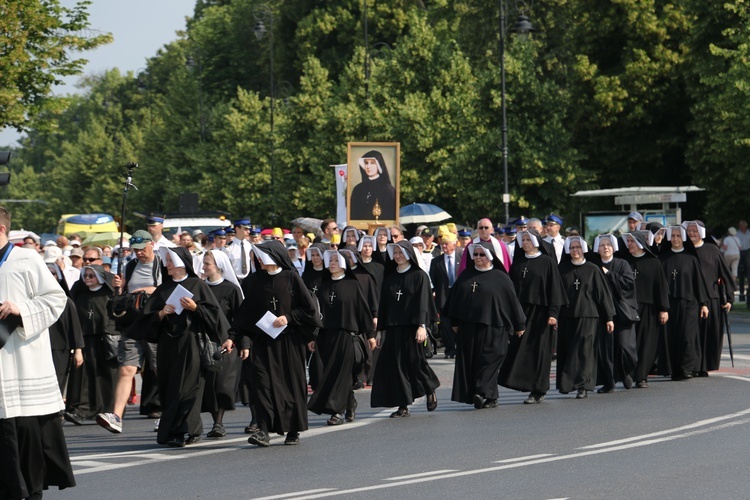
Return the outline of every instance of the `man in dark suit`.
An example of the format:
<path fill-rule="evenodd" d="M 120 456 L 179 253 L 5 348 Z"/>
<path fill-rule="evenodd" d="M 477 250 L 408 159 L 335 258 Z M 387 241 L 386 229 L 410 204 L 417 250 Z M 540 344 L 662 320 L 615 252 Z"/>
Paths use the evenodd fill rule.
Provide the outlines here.
<path fill-rule="evenodd" d="M 447 306 L 447 296 L 457 277 L 463 249 L 456 246 L 456 234 L 448 233 L 441 237 L 441 246 L 442 254 L 433 259 L 430 269 L 430 276 L 433 286 L 436 306 L 440 315 L 439 333 L 445 348 L 445 358 L 455 358 L 456 353 L 454 336 L 450 322 L 443 309 Z"/>

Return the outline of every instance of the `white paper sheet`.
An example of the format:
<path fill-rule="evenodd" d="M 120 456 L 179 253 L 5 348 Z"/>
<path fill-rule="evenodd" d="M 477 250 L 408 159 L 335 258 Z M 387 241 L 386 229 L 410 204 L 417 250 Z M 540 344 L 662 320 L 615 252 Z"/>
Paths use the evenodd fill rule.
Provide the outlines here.
<path fill-rule="evenodd" d="M 180 299 L 184 297 L 190 298 L 194 297 L 192 293 L 181 285 L 178 284 L 177 286 L 170 295 L 167 300 L 166 303 L 175 307 L 175 314 L 180 314 L 184 309 L 180 303 Z"/>
<path fill-rule="evenodd" d="M 265 315 L 255 324 L 259 328 L 272 338 L 275 339 L 284 331 L 287 325 L 282 326 L 278 327 L 273 326 L 273 323 L 278 317 L 269 311 L 267 311 Z"/>

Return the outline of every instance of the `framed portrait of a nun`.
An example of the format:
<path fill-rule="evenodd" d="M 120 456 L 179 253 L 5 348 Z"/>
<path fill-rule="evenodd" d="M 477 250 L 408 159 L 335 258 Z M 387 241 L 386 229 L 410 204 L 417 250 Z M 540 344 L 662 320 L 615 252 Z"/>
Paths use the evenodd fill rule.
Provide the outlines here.
<path fill-rule="evenodd" d="M 367 229 L 369 224 L 376 222 L 386 225 L 397 225 L 399 211 L 400 143 L 366 143 L 348 143 L 347 219 L 349 224 L 360 229 Z"/>

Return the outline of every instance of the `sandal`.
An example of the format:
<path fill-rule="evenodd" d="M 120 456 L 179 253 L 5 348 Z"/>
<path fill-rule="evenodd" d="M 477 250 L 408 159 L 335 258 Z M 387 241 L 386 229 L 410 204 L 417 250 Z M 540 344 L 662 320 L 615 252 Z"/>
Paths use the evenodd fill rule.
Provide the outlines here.
<path fill-rule="evenodd" d="M 436 394 L 434 391 L 432 394 L 428 395 L 426 399 L 427 401 L 426 405 L 428 413 L 434 411 L 437 407 L 437 399 Z"/>
<path fill-rule="evenodd" d="M 246 434 L 252 434 L 258 431 L 259 429 L 256 420 L 252 420 L 249 424 L 249 425 L 245 427 L 244 432 Z"/>
<path fill-rule="evenodd" d="M 390 414 L 390 418 L 394 418 L 409 417 L 410 413 L 407 407 L 399 407 L 397 411 Z"/>
<path fill-rule="evenodd" d="M 343 424 L 344 420 L 340 414 L 333 414 L 330 419 L 327 420 L 327 425 L 332 426 L 339 425 Z"/>
<path fill-rule="evenodd" d="M 345 412 L 345 420 L 348 422 L 353 422 L 355 419 L 356 414 L 356 410 L 358 406 L 358 402 L 355 398 L 351 408 L 347 408 Z"/>

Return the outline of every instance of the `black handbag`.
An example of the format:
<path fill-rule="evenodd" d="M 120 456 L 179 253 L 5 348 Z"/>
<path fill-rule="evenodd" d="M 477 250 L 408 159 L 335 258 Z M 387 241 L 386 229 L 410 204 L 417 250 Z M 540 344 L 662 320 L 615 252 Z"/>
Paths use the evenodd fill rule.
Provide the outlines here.
<path fill-rule="evenodd" d="M 104 351 L 105 351 L 105 360 L 117 359 L 119 346 L 120 334 L 111 334 L 105 332 L 102 339 Z"/>
<path fill-rule="evenodd" d="M 201 332 L 198 335 L 198 343 L 200 351 L 200 358 L 201 366 L 205 371 L 214 372 L 221 370 L 221 354 L 216 354 L 221 352 L 221 348 L 219 344 L 211 340 L 207 334 Z"/>
<path fill-rule="evenodd" d="M 113 319 L 118 330 L 123 331 L 135 321 L 139 317 L 142 312 L 146 302 L 150 296 L 147 292 L 135 292 L 112 296 L 107 303 L 107 309 L 109 316 Z"/>

